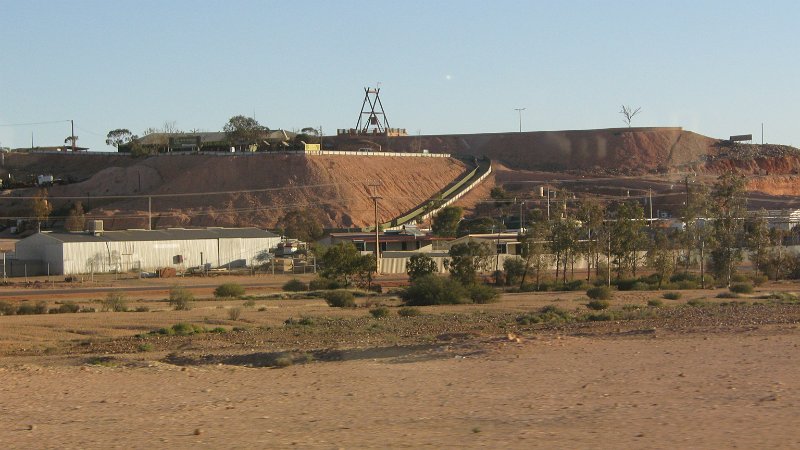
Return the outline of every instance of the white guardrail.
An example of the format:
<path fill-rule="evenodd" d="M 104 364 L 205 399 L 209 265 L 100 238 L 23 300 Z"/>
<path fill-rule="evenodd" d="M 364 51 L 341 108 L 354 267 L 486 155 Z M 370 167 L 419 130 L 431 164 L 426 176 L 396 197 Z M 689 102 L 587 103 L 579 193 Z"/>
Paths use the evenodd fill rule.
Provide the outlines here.
<path fill-rule="evenodd" d="M 323 150 L 319 151 L 307 150 L 300 150 L 298 151 L 262 152 L 218 152 L 202 151 L 198 152 L 192 151 L 174 151 L 156 154 L 150 156 L 176 156 L 197 155 L 222 156 L 244 156 L 253 157 L 275 155 L 295 154 L 314 155 L 331 155 L 336 156 L 340 155 L 357 156 L 380 156 L 403 157 L 423 157 L 448 158 L 452 155 L 448 153 L 422 153 L 400 152 L 376 152 L 354 151 L 339 151 Z M 111 155 L 124 156 L 130 155 L 129 153 L 109 152 L 69 152 L 49 150 L 30 150 L 25 153 L 40 154 L 52 154 L 82 156 L 107 156 Z"/>
<path fill-rule="evenodd" d="M 460 191 L 455 195 L 446 201 L 439 207 L 419 217 L 420 221 L 427 219 L 431 217 L 437 213 L 445 207 L 450 205 L 465 195 L 478 185 L 487 177 L 492 173 L 492 168 L 491 163 L 486 172 L 478 178 L 471 183 L 465 188 Z"/>

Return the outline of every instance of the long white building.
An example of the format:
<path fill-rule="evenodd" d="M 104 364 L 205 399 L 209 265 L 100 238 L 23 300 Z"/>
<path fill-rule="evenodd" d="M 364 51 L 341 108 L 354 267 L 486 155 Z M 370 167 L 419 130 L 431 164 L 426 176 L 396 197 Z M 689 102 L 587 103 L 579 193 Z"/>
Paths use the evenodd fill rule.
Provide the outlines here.
<path fill-rule="evenodd" d="M 248 266 L 256 263 L 257 257 L 275 248 L 281 237 L 269 232 L 255 228 L 174 229 L 79 232 L 40 232 L 16 243 L 15 259 L 21 263 L 28 262 L 40 272 L 46 269 L 49 273 L 66 275 L 136 270 L 153 271 L 160 268 L 171 267 L 179 271 L 191 267 L 206 265 L 212 268 L 231 268 Z"/>

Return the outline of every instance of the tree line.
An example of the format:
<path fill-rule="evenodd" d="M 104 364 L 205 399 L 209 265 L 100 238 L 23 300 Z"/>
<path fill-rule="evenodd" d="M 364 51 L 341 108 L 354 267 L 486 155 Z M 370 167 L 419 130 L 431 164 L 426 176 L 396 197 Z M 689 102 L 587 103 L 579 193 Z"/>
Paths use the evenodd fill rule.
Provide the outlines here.
<path fill-rule="evenodd" d="M 765 210 L 748 212 L 744 177 L 732 171 L 719 176 L 712 185 L 698 184 L 687 187 L 686 201 L 680 212 L 683 226 L 679 228 L 663 228 L 647 222 L 642 205 L 635 201 L 623 201 L 604 204 L 593 198 L 580 199 L 571 207 L 567 207 L 568 193 L 562 192 L 552 206 L 559 213 L 549 220 L 534 212 L 532 220 L 525 223 L 525 232 L 520 238 L 520 259 L 507 259 L 504 265 L 505 275 L 522 285 L 533 279 L 538 287 L 543 277 L 550 277 L 554 271 L 555 279 L 562 283 L 573 280 L 576 261 L 585 261 L 587 282 L 592 277 L 604 279 L 610 284 L 612 277 L 617 280 L 627 277 L 636 278 L 646 268 L 657 277 L 658 286 L 676 272 L 698 271 L 702 288 L 713 277 L 717 284 L 729 286 L 747 253 L 755 271 L 774 279 L 800 278 L 800 258 L 787 251 L 784 244 L 789 232 L 768 226 Z M 468 234 L 474 226 L 464 225 L 477 222 L 464 220 L 460 208 L 447 207 L 434 217 L 432 223 L 434 233 L 441 236 L 454 236 Z M 490 232 L 485 225 L 477 232 L 490 233 L 501 225 L 485 216 L 482 220 L 493 227 Z"/>

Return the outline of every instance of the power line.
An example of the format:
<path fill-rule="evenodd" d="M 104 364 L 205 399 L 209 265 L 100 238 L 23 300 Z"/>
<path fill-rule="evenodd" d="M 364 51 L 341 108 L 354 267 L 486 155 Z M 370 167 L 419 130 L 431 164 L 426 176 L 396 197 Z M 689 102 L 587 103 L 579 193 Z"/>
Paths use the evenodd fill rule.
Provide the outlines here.
<path fill-rule="evenodd" d="M 28 126 L 43 125 L 61 123 L 66 123 L 71 121 L 69 120 L 59 120 L 57 121 L 35 122 L 29 123 L 7 124 L 0 124 L 0 127 L 9 127 Z"/>

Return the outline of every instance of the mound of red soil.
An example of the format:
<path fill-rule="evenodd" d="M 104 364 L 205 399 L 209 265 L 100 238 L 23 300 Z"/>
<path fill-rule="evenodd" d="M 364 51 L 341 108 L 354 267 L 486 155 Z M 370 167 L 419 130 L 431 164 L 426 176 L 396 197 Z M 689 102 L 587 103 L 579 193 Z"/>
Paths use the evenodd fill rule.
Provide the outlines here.
<path fill-rule="evenodd" d="M 148 195 L 152 200 L 154 226 L 256 226 L 264 228 L 275 227 L 286 212 L 293 209 L 307 210 L 317 215 L 324 227 L 362 227 L 374 223 L 374 207 L 366 185 L 375 181 L 380 182 L 379 220 L 389 220 L 423 203 L 465 172 L 468 166 L 457 160 L 449 158 L 332 156 L 315 156 L 276 154 L 259 154 L 247 156 L 216 156 L 198 155 L 164 156 L 136 160 L 129 157 L 100 158 L 110 166 L 102 168 L 92 159 L 94 175 L 84 182 L 50 187 L 50 197 L 74 197 L 90 207 L 90 218 L 104 218 L 106 229 L 145 228 L 147 223 Z M 48 162 L 37 167 L 58 167 L 58 163 L 73 164 L 80 158 L 86 164 L 86 157 L 67 155 L 48 155 L 42 159 Z M 4 202 L 11 209 L 25 215 L 26 201 Z M 15 190 L 13 195 L 30 195 L 34 189 Z M 56 210 L 71 202 L 54 200 Z M 20 155 L 24 161 L 17 166 L 28 167 L 28 155 Z M 123 199 L 101 198 L 120 195 L 131 196 Z"/>
<path fill-rule="evenodd" d="M 615 129 L 510 133 L 492 133 L 461 135 L 411 136 L 391 138 L 390 147 L 396 151 L 417 151 L 421 149 L 465 155 L 487 156 L 493 160 L 501 162 L 513 170 L 576 171 L 609 174 L 638 174 L 656 171 L 666 171 L 669 167 L 699 161 L 703 156 L 715 153 L 717 140 L 678 128 L 619 128 Z M 340 148 L 348 148 L 362 144 L 358 141 L 347 137 L 340 137 L 335 141 Z"/>

